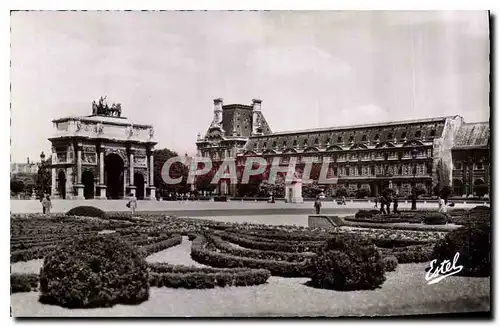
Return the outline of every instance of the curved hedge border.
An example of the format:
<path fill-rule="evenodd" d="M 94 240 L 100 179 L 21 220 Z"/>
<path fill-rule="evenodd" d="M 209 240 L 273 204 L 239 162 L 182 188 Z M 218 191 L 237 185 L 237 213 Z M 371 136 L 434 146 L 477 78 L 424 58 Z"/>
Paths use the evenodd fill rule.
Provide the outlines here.
<path fill-rule="evenodd" d="M 213 243 L 215 247 L 221 251 L 221 252 L 237 256 L 248 257 L 263 260 L 271 260 L 292 262 L 303 261 L 311 258 L 316 255 L 313 253 L 293 253 L 289 252 L 267 251 L 258 250 L 250 249 L 240 249 L 233 246 L 219 237 L 215 235 L 206 235 L 209 241 Z"/>
<path fill-rule="evenodd" d="M 236 233 L 245 235 L 258 237 L 265 238 L 276 241 L 297 242 L 308 242 L 323 241 L 327 239 L 330 235 L 327 233 L 323 233 L 304 231 L 296 232 L 298 231 L 287 231 L 268 229 L 255 228 L 249 229 L 233 228 L 225 230 L 228 232 Z"/>
<path fill-rule="evenodd" d="M 267 241 L 261 241 L 255 240 L 256 237 L 242 235 L 229 233 L 217 233 L 221 238 L 246 248 L 257 250 L 269 251 L 292 252 L 304 252 L 313 251 L 319 247 L 323 246 L 324 242 L 313 242 L 291 243 L 286 243 Z"/>
<path fill-rule="evenodd" d="M 231 255 L 223 253 L 219 253 L 206 248 L 208 242 L 206 237 L 199 235 L 193 242 L 191 249 L 191 255 L 192 259 L 202 264 L 206 264 L 214 267 L 223 268 L 241 268 L 262 269 L 266 269 L 270 271 L 272 275 L 286 277 L 308 277 L 310 267 L 308 261 L 301 263 L 295 263 L 270 260 L 262 260 Z"/>
<path fill-rule="evenodd" d="M 11 294 L 15 293 L 37 291 L 39 284 L 39 275 L 32 273 L 12 273 L 10 277 L 11 290 Z"/>
<path fill-rule="evenodd" d="M 28 249 L 26 250 L 20 250 L 12 251 L 10 255 L 10 262 L 13 263 L 23 261 L 27 261 L 37 259 L 43 259 L 43 258 L 57 247 L 56 245 L 52 245 L 48 246 Z"/>
<path fill-rule="evenodd" d="M 161 251 L 174 246 L 178 245 L 182 243 L 182 236 L 177 234 L 176 234 L 167 239 L 160 242 L 147 245 L 139 247 L 140 251 L 141 250 L 145 257 L 150 255 Z"/>

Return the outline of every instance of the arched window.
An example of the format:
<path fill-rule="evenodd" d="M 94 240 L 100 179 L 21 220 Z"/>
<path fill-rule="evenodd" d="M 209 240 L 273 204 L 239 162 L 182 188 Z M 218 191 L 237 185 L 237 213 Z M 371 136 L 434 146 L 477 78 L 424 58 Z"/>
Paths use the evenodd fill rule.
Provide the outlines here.
<path fill-rule="evenodd" d="M 361 142 L 362 141 L 364 142 L 367 141 L 367 137 L 368 136 L 364 135 L 363 134 Z"/>
<path fill-rule="evenodd" d="M 275 140 L 272 145 L 274 149 L 277 145 L 277 143 Z"/>
<path fill-rule="evenodd" d="M 393 133 L 389 133 L 388 136 L 388 140 L 392 140 L 394 137 L 393 138 Z"/>
<path fill-rule="evenodd" d="M 430 136 L 433 137 L 436 135 L 436 130 L 434 129 L 432 129 L 430 133 Z"/>
<path fill-rule="evenodd" d="M 354 137 L 352 134 L 349 139 L 349 142 L 352 142 L 350 143 L 354 142 Z"/>
<path fill-rule="evenodd" d="M 379 134 L 376 134 L 374 138 L 374 141 L 379 141 L 380 137 Z"/>
<path fill-rule="evenodd" d="M 318 145 L 319 144 L 319 140 L 317 137 L 314 142 L 315 145 Z"/>
<path fill-rule="evenodd" d="M 338 143 L 342 143 L 342 138 L 340 135 L 337 140 Z"/>
<path fill-rule="evenodd" d="M 284 149 L 286 146 L 286 141 L 285 142 L 284 140 L 282 145 Z"/>
<path fill-rule="evenodd" d="M 263 142 L 263 148 L 266 148 L 267 146 L 267 142 Z"/>
<path fill-rule="evenodd" d="M 328 138 L 330 137 L 326 138 L 325 142 L 326 144 L 330 144 L 330 138 Z"/>
<path fill-rule="evenodd" d="M 402 132 L 401 137 L 401 138 L 406 139 L 407 135 L 407 133 L 406 131 Z"/>
<path fill-rule="evenodd" d="M 297 141 L 296 138 L 293 142 L 293 146 L 296 146 L 297 145 Z"/>
<path fill-rule="evenodd" d="M 415 136 L 416 138 L 420 138 L 422 133 L 421 133 L 420 129 L 419 131 L 416 131 Z"/>
<path fill-rule="evenodd" d="M 306 146 L 307 146 L 307 140 L 306 138 L 303 142 L 303 145 Z"/>

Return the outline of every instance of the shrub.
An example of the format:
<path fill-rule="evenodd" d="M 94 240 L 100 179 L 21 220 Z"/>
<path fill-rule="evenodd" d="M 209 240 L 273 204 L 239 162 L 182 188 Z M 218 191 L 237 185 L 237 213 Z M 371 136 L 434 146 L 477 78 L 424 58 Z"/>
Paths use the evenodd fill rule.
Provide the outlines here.
<path fill-rule="evenodd" d="M 377 215 L 380 213 L 379 210 L 376 210 L 373 209 L 369 210 L 360 210 L 355 214 L 355 218 L 372 218 L 372 217 Z"/>
<path fill-rule="evenodd" d="M 318 246 L 321 247 L 323 243 L 322 241 L 316 242 L 275 242 L 270 240 L 266 241 L 261 240 L 259 241 L 254 240 L 251 236 L 234 234 L 230 233 L 220 233 L 219 235 L 223 239 L 231 242 L 246 248 L 258 250 L 269 251 L 292 252 L 305 252 L 315 250 Z"/>
<path fill-rule="evenodd" d="M 391 253 L 397 258 L 398 263 L 402 264 L 409 263 L 415 263 L 428 262 L 433 259 L 433 250 L 434 244 L 430 244 L 426 245 L 415 245 L 398 248 L 392 249 Z"/>
<path fill-rule="evenodd" d="M 426 213 L 423 218 L 423 220 L 424 224 L 431 225 L 444 225 L 446 224 L 448 219 L 446 215 L 441 213 L 435 212 L 431 212 L 433 213 Z"/>
<path fill-rule="evenodd" d="M 347 197 L 348 193 L 346 189 L 347 188 L 341 187 L 337 189 L 336 194 L 337 197 L 343 197 L 341 196 Z"/>
<path fill-rule="evenodd" d="M 476 225 L 468 227 L 463 227 L 448 233 L 444 239 L 438 242 L 434 248 L 433 254 L 433 258 L 438 260 L 438 264 L 446 259 L 452 261 L 456 253 L 460 253 L 457 265 L 462 265 L 463 267 L 461 274 L 467 276 L 490 276 L 491 264 L 491 228 L 486 224 Z"/>
<path fill-rule="evenodd" d="M 149 279 L 147 265 L 145 261 L 138 251 L 112 234 L 80 237 L 63 244 L 45 258 L 43 266 L 40 272 L 40 288 L 41 294 L 40 299 L 41 303 L 54 304 L 70 308 L 108 307 L 118 303 L 129 304 L 135 304 L 147 300 L 149 296 Z"/>
<path fill-rule="evenodd" d="M 395 271 L 397 267 L 398 263 L 398 261 L 396 257 L 394 256 L 387 256 L 382 258 L 383 261 L 385 269 L 385 271 L 390 272 Z"/>
<path fill-rule="evenodd" d="M 481 206 L 477 206 L 471 209 L 470 208 L 470 212 L 490 212 L 491 208 L 489 206 L 479 205 Z"/>
<path fill-rule="evenodd" d="M 352 239 L 340 237 L 335 237 L 327 242 L 326 249 L 311 261 L 311 279 L 310 284 L 315 287 L 345 291 L 375 289 L 382 285 L 385 280 L 385 267 L 380 254 L 376 247 L 368 241 L 364 239 Z"/>
<path fill-rule="evenodd" d="M 68 216 L 82 216 L 89 217 L 104 218 L 106 217 L 106 213 L 102 210 L 98 208 L 91 206 L 79 206 L 69 210 L 66 214 Z"/>
<path fill-rule="evenodd" d="M 161 251 L 174 246 L 178 245 L 182 243 L 182 236 L 180 235 L 173 235 L 173 236 L 169 238 L 156 243 L 150 244 L 140 247 L 141 252 L 142 252 L 145 257 L 150 255 Z"/>
<path fill-rule="evenodd" d="M 39 277 L 38 274 L 28 273 L 29 274 L 13 273 L 10 277 L 11 290 L 11 294 L 21 292 L 29 292 L 37 290 L 39 281 Z"/>
<path fill-rule="evenodd" d="M 55 245 L 47 245 L 49 246 L 40 247 L 36 247 L 24 250 L 19 250 L 11 251 L 10 258 L 11 263 L 13 263 L 21 261 L 27 261 L 36 259 L 40 259 L 44 258 L 47 254 L 51 253 L 56 247 Z"/>

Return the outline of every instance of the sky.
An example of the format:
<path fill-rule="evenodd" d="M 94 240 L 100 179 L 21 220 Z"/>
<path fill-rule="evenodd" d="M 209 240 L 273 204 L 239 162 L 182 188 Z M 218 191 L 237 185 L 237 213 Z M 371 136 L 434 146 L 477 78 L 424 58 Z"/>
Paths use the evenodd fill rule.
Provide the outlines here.
<path fill-rule="evenodd" d="M 37 161 L 42 150 L 50 155 L 49 138 L 53 132 L 52 119 L 73 115 L 91 115 L 91 102 L 106 94 L 109 101 L 122 103 L 122 115 L 137 123 L 152 124 L 159 142 L 156 148 L 168 148 L 181 153 L 196 154 L 196 133 L 204 134 L 213 118 L 213 98 L 224 98 L 224 104 L 238 103 L 250 105 L 253 98 L 262 99 L 262 111 L 273 132 L 323 127 L 456 115 L 462 115 L 467 123 L 489 120 L 489 20 L 486 11 L 434 12 L 279 11 L 187 12 L 53 12 L 13 12 L 11 16 L 11 162 L 26 162 L 27 157 Z"/>

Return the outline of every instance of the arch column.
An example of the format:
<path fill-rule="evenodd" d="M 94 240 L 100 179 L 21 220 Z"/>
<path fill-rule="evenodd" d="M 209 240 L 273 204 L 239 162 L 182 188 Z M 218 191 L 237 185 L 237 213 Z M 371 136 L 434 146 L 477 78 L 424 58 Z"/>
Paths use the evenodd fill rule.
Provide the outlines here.
<path fill-rule="evenodd" d="M 134 181 L 134 153 L 132 149 L 130 149 L 129 156 L 129 186 L 128 184 L 129 193 L 133 194 L 135 197 L 136 193 L 136 187 Z"/>
<path fill-rule="evenodd" d="M 99 183 L 98 188 L 100 189 L 100 193 L 99 199 L 107 199 L 107 195 L 106 192 L 107 188 L 105 184 L 104 171 L 104 149 L 100 147 L 99 154 Z"/>
<path fill-rule="evenodd" d="M 154 156 L 151 151 L 151 153 L 149 156 L 149 170 L 148 168 L 149 176 L 149 186 L 150 194 L 149 199 L 152 200 L 156 200 L 156 189 L 154 185 Z"/>
<path fill-rule="evenodd" d="M 77 161 L 76 165 L 77 171 L 77 183 L 75 186 L 77 192 L 76 197 L 76 199 L 84 199 L 84 186 L 82 183 L 82 147 L 78 145 L 77 150 Z"/>

